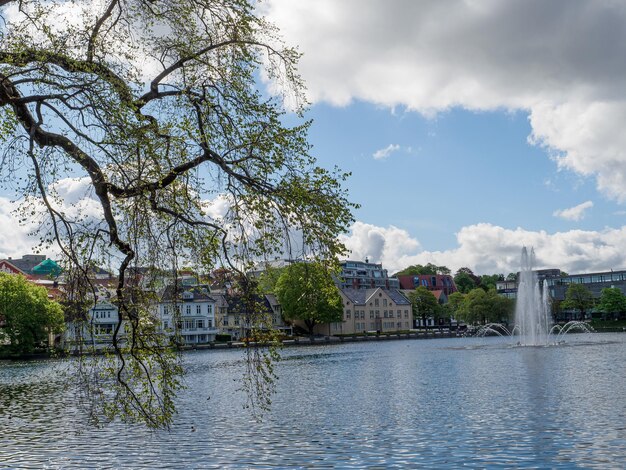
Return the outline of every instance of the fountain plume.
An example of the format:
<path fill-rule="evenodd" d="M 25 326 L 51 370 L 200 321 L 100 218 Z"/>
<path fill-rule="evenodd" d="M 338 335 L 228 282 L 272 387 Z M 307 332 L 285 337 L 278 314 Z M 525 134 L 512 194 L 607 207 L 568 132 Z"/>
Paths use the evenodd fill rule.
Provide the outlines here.
<path fill-rule="evenodd" d="M 531 247 L 530 254 L 526 247 L 522 247 L 521 268 L 517 294 L 517 300 L 515 314 L 515 327 L 520 333 L 520 345 L 546 345 L 552 324 L 550 312 L 550 302 L 547 281 L 544 281 L 542 288 L 540 287 L 537 274 L 533 269 L 535 262 L 535 252 Z"/>

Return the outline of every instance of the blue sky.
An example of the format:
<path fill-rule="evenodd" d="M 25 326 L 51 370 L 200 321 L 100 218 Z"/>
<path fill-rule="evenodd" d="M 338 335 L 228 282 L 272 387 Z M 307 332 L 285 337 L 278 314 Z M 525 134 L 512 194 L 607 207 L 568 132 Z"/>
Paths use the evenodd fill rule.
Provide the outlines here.
<path fill-rule="evenodd" d="M 361 205 L 344 240 L 352 258 L 380 262 L 392 272 L 413 264 L 430 262 L 456 269 L 466 266 L 481 274 L 517 272 L 522 245 L 535 247 L 539 268 L 560 268 L 570 273 L 626 269 L 626 113 L 626 3 L 587 0 L 304 0 L 265 0 L 259 8 L 278 28 L 286 44 L 297 46 L 303 54 L 298 68 L 306 84 L 313 151 L 323 167 L 338 166 L 353 173 L 348 183 L 351 199 Z M 0 232 L 0 256 L 18 256 L 31 250 L 33 244 L 27 229 L 18 226 L 11 211 L 16 206 L 0 193 L 0 226 L 13 228 Z M 81 184 L 63 180 L 57 189 L 70 205 L 96 210 L 80 198 Z"/>
<path fill-rule="evenodd" d="M 337 165 L 353 173 L 349 186 L 352 199 L 363 206 L 355 213 L 356 223 L 345 239 L 352 258 L 379 261 L 393 272 L 410 264 L 432 262 L 456 269 L 465 265 L 480 273 L 505 273 L 518 270 L 521 246 L 535 246 L 540 267 L 557 267 L 570 272 L 626 269 L 626 138 L 621 128 L 626 116 L 626 100 L 622 78 L 626 72 L 626 5 L 618 2 L 489 0 L 385 1 L 269 0 L 264 11 L 278 25 L 287 43 L 297 45 L 303 54 L 300 67 L 312 105 L 308 116 L 315 120 L 310 135 L 315 154 L 323 166 Z"/>

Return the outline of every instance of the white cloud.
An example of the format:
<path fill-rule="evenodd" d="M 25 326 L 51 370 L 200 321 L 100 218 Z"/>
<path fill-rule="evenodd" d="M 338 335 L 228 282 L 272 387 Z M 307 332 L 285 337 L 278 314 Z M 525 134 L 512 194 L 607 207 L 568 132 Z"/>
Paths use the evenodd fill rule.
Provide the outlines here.
<path fill-rule="evenodd" d="M 587 210 L 594 206 L 592 201 L 586 201 L 576 206 L 566 209 L 558 210 L 554 211 L 553 216 L 562 218 L 566 220 L 579 221 L 583 219 Z"/>
<path fill-rule="evenodd" d="M 447 266 L 454 272 L 461 267 L 468 267 L 478 274 L 487 274 L 517 272 L 520 268 L 520 254 L 523 246 L 534 247 L 537 257 L 537 268 L 559 268 L 570 273 L 592 272 L 626 268 L 626 226 L 596 232 L 577 230 L 549 234 L 544 231 L 530 231 L 519 228 L 513 230 L 485 223 L 463 227 L 457 234 L 457 247 L 446 251 L 422 251 L 419 242 L 404 230 L 391 226 L 387 228 L 356 222 L 343 240 L 351 252 L 351 259 L 362 260 L 368 257 L 371 262 L 381 262 L 391 274 L 411 265 L 430 263 Z"/>
<path fill-rule="evenodd" d="M 389 144 L 388 146 L 382 149 L 377 150 L 373 155 L 373 158 L 377 160 L 382 160 L 386 159 L 393 153 L 399 150 L 400 146 L 396 144 Z"/>
<path fill-rule="evenodd" d="M 477 0 L 388 1 L 370 0 L 365 6 L 360 0 L 270 0 L 265 8 L 270 19 L 278 25 L 288 43 L 298 45 L 303 54 L 300 70 L 307 84 L 309 100 L 343 106 L 355 100 L 362 100 L 392 108 L 400 106 L 428 115 L 456 106 L 472 110 L 519 109 L 529 113 L 531 129 L 530 142 L 550 148 L 561 167 L 595 179 L 599 190 L 619 202 L 626 202 L 626 135 L 620 128 L 626 117 L 622 77 L 626 76 L 626 61 L 619 59 L 626 56 L 626 3 L 611 2 L 555 0 L 548 2 Z"/>
<path fill-rule="evenodd" d="M 38 228 L 38 224 L 35 219 L 30 218 L 24 223 L 19 222 L 20 216 L 15 212 L 18 208 L 18 204 L 13 202 L 6 198 L 0 196 L 0 227 L 4 227 L 0 232 L 0 259 L 9 257 L 20 258 L 24 254 L 32 253 L 33 247 L 37 245 L 38 241 L 37 232 Z"/>

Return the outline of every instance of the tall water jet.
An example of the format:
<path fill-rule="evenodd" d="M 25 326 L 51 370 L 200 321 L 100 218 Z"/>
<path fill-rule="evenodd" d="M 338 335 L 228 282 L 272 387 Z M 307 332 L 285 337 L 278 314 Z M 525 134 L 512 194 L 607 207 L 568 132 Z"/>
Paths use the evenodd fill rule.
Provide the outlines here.
<path fill-rule="evenodd" d="M 537 273 L 533 271 L 535 260 L 535 253 L 531 247 L 530 254 L 525 246 L 522 250 L 520 276 L 518 284 L 517 298 L 515 314 L 515 329 L 519 330 L 521 339 L 519 341 L 521 345 L 546 345 L 551 327 L 551 321 L 549 295 L 547 281 L 543 282 L 543 289 L 540 289 Z"/>

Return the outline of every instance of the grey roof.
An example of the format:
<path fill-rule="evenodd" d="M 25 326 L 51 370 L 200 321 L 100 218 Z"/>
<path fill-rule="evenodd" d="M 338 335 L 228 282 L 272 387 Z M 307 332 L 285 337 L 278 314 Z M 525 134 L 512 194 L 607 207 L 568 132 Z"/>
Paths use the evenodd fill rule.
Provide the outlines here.
<path fill-rule="evenodd" d="M 46 259 L 46 255 L 25 255 L 20 259 L 7 258 L 6 261 L 10 263 L 25 273 L 30 274 L 32 273 L 32 269 Z"/>
<path fill-rule="evenodd" d="M 206 285 L 188 286 L 180 286 L 169 285 L 164 289 L 161 300 L 165 302 L 172 301 L 184 301 L 183 296 L 184 291 L 193 293 L 193 301 L 212 301 L 216 300 L 210 295 L 210 290 Z"/>
<path fill-rule="evenodd" d="M 395 303 L 399 305 L 409 305 L 410 301 L 397 289 L 384 289 L 380 288 L 368 289 L 364 289 L 344 288 L 340 290 L 352 303 L 359 305 L 364 305 L 369 298 L 375 291 L 379 290 L 386 293 L 391 299 Z"/>

